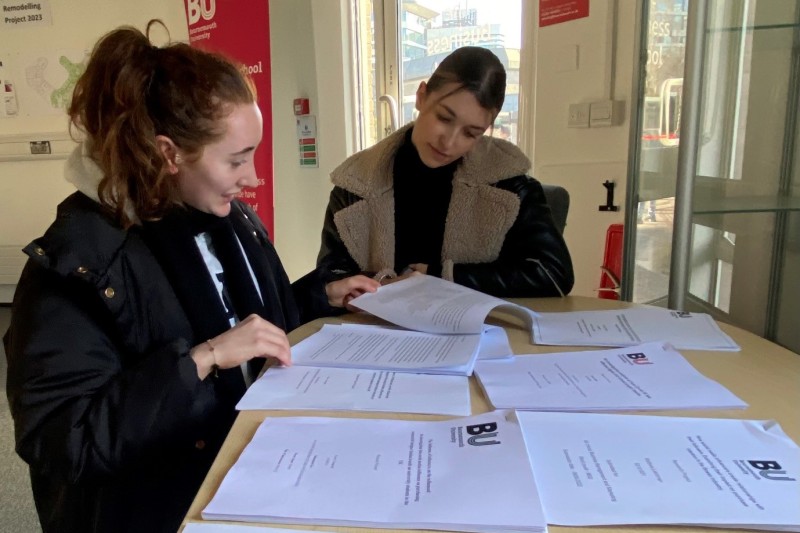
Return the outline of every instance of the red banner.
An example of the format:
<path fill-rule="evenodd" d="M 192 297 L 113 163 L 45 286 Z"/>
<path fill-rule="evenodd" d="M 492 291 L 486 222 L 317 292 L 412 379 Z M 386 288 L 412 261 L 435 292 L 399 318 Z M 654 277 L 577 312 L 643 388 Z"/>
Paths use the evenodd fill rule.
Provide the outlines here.
<path fill-rule="evenodd" d="M 589 0 L 539 0 L 539 26 L 543 27 L 589 16 Z"/>
<path fill-rule="evenodd" d="M 234 0 L 184 0 L 186 10 L 190 44 L 198 48 L 222 53 L 244 65 L 254 82 L 258 93 L 258 103 L 264 119 L 262 143 L 255 154 L 255 167 L 260 182 L 257 188 L 244 191 L 241 199 L 252 206 L 263 222 L 274 241 L 273 176 L 273 149 L 272 134 L 269 17 L 268 1 L 246 2 Z"/>

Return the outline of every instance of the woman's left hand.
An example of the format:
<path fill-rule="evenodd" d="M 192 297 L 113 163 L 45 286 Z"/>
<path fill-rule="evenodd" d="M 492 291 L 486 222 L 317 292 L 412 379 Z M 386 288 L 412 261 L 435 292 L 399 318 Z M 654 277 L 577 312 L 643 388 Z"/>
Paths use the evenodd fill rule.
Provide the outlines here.
<path fill-rule="evenodd" d="M 400 275 L 393 277 L 388 277 L 384 278 L 380 281 L 381 285 L 386 285 L 407 279 L 410 277 L 426 274 L 428 265 L 420 263 L 415 263 L 409 265 L 401 271 Z"/>
<path fill-rule="evenodd" d="M 428 266 L 427 264 L 419 263 L 415 263 L 409 265 L 404 273 L 410 273 L 414 272 L 422 274 L 426 274 Z"/>
<path fill-rule="evenodd" d="M 349 310 L 354 311 L 348 304 L 350 300 L 365 293 L 377 291 L 380 286 L 379 282 L 369 277 L 362 275 L 357 275 L 328 283 L 325 288 L 328 299 L 329 305 L 336 307 L 345 307 Z"/>

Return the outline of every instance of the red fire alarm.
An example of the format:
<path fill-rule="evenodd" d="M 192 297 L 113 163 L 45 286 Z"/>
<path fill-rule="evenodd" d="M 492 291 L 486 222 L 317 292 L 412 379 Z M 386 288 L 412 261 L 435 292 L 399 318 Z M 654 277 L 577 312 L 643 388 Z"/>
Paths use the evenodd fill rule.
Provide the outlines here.
<path fill-rule="evenodd" d="M 306 115 L 310 113 L 309 106 L 309 98 L 297 98 L 293 100 L 294 108 L 294 115 Z"/>

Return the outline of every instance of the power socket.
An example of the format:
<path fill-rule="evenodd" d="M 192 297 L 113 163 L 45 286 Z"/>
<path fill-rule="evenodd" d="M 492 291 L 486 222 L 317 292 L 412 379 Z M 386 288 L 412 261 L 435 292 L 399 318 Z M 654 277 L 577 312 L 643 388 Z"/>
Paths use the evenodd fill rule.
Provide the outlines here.
<path fill-rule="evenodd" d="M 575 128 L 588 128 L 590 124 L 590 103 L 569 104 L 568 127 Z"/>
<path fill-rule="evenodd" d="M 47 155 L 51 154 L 51 146 L 49 141 L 29 141 L 30 153 L 33 155 Z"/>
<path fill-rule="evenodd" d="M 590 127 L 608 127 L 618 125 L 622 123 L 624 114 L 624 101 L 618 100 L 603 100 L 590 103 Z"/>

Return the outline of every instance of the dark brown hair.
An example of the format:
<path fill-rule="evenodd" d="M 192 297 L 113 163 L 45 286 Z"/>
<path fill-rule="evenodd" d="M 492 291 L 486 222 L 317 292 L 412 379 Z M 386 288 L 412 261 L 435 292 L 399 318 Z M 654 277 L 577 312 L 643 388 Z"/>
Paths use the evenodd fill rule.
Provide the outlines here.
<path fill-rule="evenodd" d="M 169 209 L 181 204 L 176 181 L 167 171 L 167 162 L 156 144 L 156 135 L 165 135 L 192 158 L 200 157 L 203 147 L 219 139 L 225 133 L 219 122 L 232 111 L 232 105 L 256 102 L 255 88 L 239 65 L 221 55 L 202 51 L 183 43 L 174 43 L 161 47 L 152 45 L 149 38 L 151 26 L 163 22 L 151 19 L 144 34 L 134 27 L 122 26 L 104 35 L 95 45 L 86 69 L 77 82 L 68 111 L 71 124 L 86 134 L 90 155 L 105 174 L 97 189 L 100 201 L 125 228 L 133 225 L 136 216 L 141 220 L 157 220 Z"/>
<path fill-rule="evenodd" d="M 465 46 L 457 49 L 445 57 L 435 70 L 426 84 L 427 90 L 433 92 L 450 83 L 458 83 L 457 87 L 447 93 L 443 98 L 462 90 L 466 90 L 473 94 L 481 106 L 496 116 L 501 109 L 505 98 L 506 80 L 506 73 L 502 63 L 496 55 L 488 49 L 474 46 Z"/>

